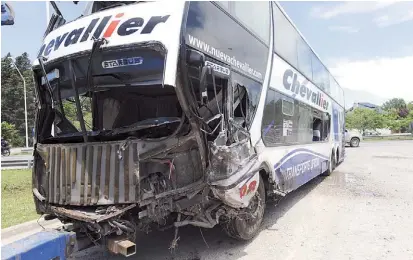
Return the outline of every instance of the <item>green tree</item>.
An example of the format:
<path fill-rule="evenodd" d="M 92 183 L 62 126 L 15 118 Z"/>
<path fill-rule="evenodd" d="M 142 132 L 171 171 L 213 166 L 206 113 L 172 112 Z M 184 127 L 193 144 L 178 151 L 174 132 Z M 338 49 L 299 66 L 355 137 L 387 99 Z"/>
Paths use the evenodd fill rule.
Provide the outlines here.
<path fill-rule="evenodd" d="M 346 127 L 350 129 L 357 129 L 362 131 L 363 132 L 366 130 L 371 129 L 371 130 L 384 127 L 384 120 L 383 115 L 379 113 L 375 110 L 364 108 L 356 108 L 351 112 L 346 115 Z"/>
<path fill-rule="evenodd" d="M 408 106 L 406 106 L 409 112 L 413 112 L 413 101 L 410 102 L 406 105 Z"/>
<path fill-rule="evenodd" d="M 24 98 L 24 91 L 23 82 L 16 69 L 12 64 L 9 58 L 10 57 L 10 53 L 1 59 L 1 75 L 2 79 L 1 90 L 1 111 L 2 121 L 5 121 L 15 126 L 18 132 L 18 135 L 24 138 L 25 134 Z M 26 82 L 27 106 L 27 111 L 29 142 L 32 141 L 31 135 L 35 117 L 35 100 L 33 76 L 31 68 L 31 62 L 26 52 L 20 56 L 16 57 L 15 64 L 22 74 Z"/>
<path fill-rule="evenodd" d="M 404 118 L 409 114 L 409 110 L 406 103 L 404 99 L 398 98 L 394 98 L 385 102 L 382 106 L 383 110 L 384 110 L 387 112 L 391 111 L 395 111 L 398 113 L 399 117 Z"/>
<path fill-rule="evenodd" d="M 385 102 L 382 106 L 383 110 L 388 111 L 392 110 L 390 109 L 395 109 L 399 110 L 403 108 L 406 108 L 406 103 L 404 99 L 400 98 L 393 98 Z"/>
<path fill-rule="evenodd" d="M 24 142 L 23 138 L 20 136 L 19 135 L 18 131 L 14 125 L 4 121 L 2 122 L 1 123 L 1 130 L 2 138 L 3 138 L 8 141 L 9 141 L 12 146 L 22 146 Z"/>
<path fill-rule="evenodd" d="M 400 113 L 395 109 L 390 109 L 392 110 L 386 112 L 383 116 L 385 120 L 384 121 L 385 127 L 389 128 L 393 132 L 406 132 L 409 128 L 410 123 L 413 121 L 413 110 L 409 111 L 406 115 L 400 117 Z"/>

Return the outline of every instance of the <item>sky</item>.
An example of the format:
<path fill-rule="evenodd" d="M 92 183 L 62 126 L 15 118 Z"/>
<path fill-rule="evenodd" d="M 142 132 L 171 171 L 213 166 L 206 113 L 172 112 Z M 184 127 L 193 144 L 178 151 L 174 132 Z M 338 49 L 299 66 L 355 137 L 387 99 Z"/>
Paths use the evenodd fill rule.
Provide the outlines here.
<path fill-rule="evenodd" d="M 376 2 L 354 2 L 279 2 L 315 51 L 330 70 L 341 86 L 348 89 L 364 91 L 388 99 L 394 97 L 400 97 L 413 102 L 413 84 L 410 77 L 413 72 L 413 1 L 407 2 L 386 1 Z M 46 27 L 46 2 L 10 2 L 16 14 L 14 26 L 1 26 L 1 55 L 5 56 L 9 52 L 13 55 L 19 55 L 26 51 L 31 58 L 35 57 L 40 47 L 43 34 Z M 68 21 L 80 16 L 87 2 L 79 2 L 78 6 L 70 2 L 58 1 L 58 5 Z"/>

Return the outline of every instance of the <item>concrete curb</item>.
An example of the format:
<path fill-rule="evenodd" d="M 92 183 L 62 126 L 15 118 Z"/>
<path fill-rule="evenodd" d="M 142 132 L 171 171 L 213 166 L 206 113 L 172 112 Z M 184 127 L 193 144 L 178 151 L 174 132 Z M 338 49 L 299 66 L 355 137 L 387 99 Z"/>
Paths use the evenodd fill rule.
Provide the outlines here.
<path fill-rule="evenodd" d="M 30 221 L 20 224 L 6 228 L 1 230 L 1 246 L 6 245 L 13 242 L 36 233 L 43 230 L 42 225 L 46 229 L 55 229 L 61 227 L 63 224 L 57 219 L 46 221 L 43 217 L 38 220 Z"/>

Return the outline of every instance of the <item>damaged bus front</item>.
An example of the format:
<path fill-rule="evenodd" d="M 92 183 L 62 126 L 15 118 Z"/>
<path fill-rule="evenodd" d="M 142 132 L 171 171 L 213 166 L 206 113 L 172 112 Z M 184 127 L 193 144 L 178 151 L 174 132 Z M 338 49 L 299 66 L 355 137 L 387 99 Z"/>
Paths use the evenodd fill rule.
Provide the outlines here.
<path fill-rule="evenodd" d="M 106 245 L 112 252 L 130 255 L 135 253 L 134 234 L 156 228 L 164 229 L 170 227 L 177 231 L 172 246 L 176 245 L 178 227 L 188 225 L 210 228 L 221 222 L 230 235 L 242 239 L 249 239 L 257 233 L 263 216 L 265 199 L 264 184 L 259 174 L 260 167 L 248 130 L 252 121 L 260 87 L 253 90 L 244 87 L 242 78 L 235 83 L 230 67 L 188 41 L 198 33 L 211 33 L 201 19 L 208 12 L 222 12 L 216 3 L 157 2 L 92 2 L 91 13 L 66 24 L 60 14 L 53 16 L 34 67 L 38 103 L 36 117 L 33 180 L 33 191 L 37 212 L 72 224 L 70 228 L 76 232 L 80 249 L 95 244 Z M 253 76 L 262 79 L 263 75 L 255 70 Z M 249 82 L 257 81 L 245 78 Z"/>

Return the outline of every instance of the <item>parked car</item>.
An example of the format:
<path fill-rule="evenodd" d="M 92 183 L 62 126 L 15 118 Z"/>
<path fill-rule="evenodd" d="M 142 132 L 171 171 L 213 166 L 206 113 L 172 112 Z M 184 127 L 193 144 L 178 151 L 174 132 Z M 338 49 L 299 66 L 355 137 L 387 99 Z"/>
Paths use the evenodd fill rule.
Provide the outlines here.
<path fill-rule="evenodd" d="M 381 135 L 381 133 L 375 130 L 366 130 L 363 135 L 366 136 L 377 136 Z"/>
<path fill-rule="evenodd" d="M 352 147 L 358 147 L 360 143 L 361 139 L 362 141 L 362 136 L 358 131 L 350 130 L 345 129 L 345 134 L 346 144 L 350 145 Z"/>

